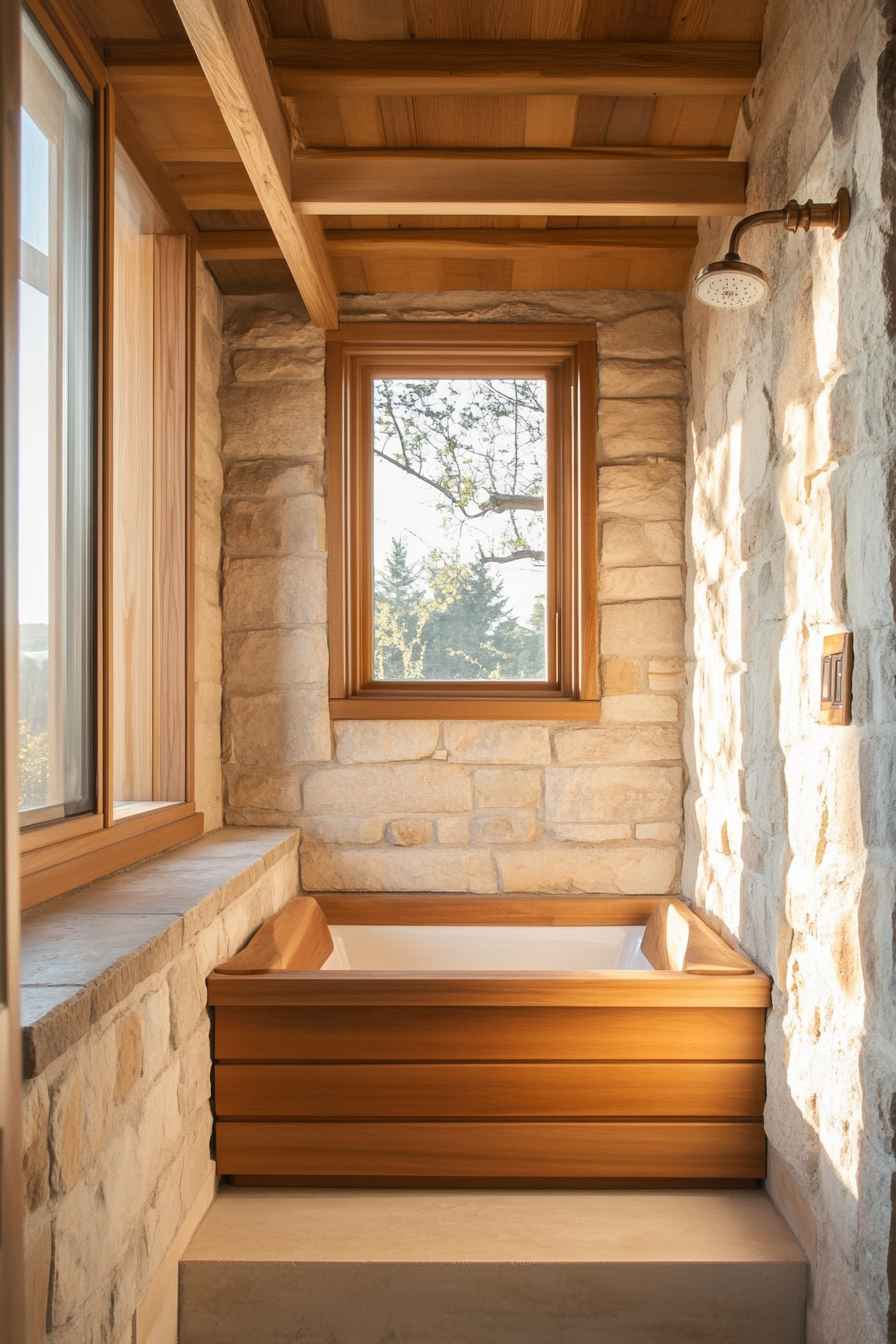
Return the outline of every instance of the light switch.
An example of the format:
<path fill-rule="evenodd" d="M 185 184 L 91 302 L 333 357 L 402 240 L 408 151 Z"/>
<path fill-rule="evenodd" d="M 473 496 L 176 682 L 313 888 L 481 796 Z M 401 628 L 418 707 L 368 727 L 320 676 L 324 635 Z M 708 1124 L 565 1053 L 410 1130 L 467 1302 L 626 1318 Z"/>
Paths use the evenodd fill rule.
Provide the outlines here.
<path fill-rule="evenodd" d="M 831 725 L 849 725 L 851 721 L 851 691 L 853 656 L 851 632 L 824 637 L 822 657 L 820 715 L 821 722 Z"/>

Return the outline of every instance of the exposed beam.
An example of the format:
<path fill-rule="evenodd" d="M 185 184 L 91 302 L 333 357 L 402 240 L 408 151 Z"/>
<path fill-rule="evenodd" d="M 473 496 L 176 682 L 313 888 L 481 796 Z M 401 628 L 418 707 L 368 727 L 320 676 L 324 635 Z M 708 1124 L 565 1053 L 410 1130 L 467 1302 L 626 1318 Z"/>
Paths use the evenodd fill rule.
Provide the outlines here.
<path fill-rule="evenodd" d="M 561 41 L 387 41 L 367 42 L 281 39 L 269 42 L 266 49 L 284 95 L 370 96 L 544 94 L 584 94 L 614 96 L 741 96 L 749 91 L 759 67 L 759 44 L 743 42 L 671 43 L 616 43 Z M 160 96 L 204 92 L 205 78 L 188 43 L 164 41 L 106 41 L 104 48 L 106 63 L 117 86 L 126 93 Z"/>
<path fill-rule="evenodd" d="M 511 259 L 591 260 L 608 257 L 652 254 L 679 257 L 693 253 L 697 242 L 697 230 L 690 227 L 671 228 L 658 226 L 579 229 L 420 229 L 325 230 L 329 253 L 335 256 L 389 256 L 491 260 L 497 258 Z M 199 254 L 210 260 L 271 260 L 282 256 L 272 231 L 209 231 L 196 236 Z"/>
<path fill-rule="evenodd" d="M 621 227 L 600 229 L 430 229 L 328 230 L 325 235 L 331 254 L 339 256 L 395 255 L 414 257 L 492 260 L 500 257 L 509 260 L 550 259 L 585 260 L 624 255 L 654 253 L 677 256 L 693 253 L 697 242 L 697 230 L 690 227 Z"/>
<path fill-rule="evenodd" d="M 746 163 L 651 157 L 572 150 L 412 151 L 344 150 L 306 152 L 294 158 L 293 199 L 308 214 L 571 215 L 736 215 L 744 212 Z"/>
<path fill-rule="evenodd" d="M 307 218 L 294 210 L 290 193 L 291 143 L 281 105 L 269 71 L 247 0 L 175 0 L 176 7 L 253 186 L 314 323 L 327 328 L 337 324 L 336 288 L 319 221 Z"/>

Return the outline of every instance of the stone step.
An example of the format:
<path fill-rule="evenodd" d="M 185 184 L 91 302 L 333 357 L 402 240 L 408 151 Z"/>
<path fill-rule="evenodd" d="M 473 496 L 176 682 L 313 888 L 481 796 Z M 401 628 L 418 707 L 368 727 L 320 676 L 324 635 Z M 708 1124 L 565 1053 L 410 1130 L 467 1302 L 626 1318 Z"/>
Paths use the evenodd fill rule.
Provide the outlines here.
<path fill-rule="evenodd" d="M 223 1186 L 180 1262 L 180 1344 L 433 1344 L 803 1344 L 807 1266 L 801 1248 L 765 1195 L 759 1191 L 441 1191 L 248 1189 Z"/>

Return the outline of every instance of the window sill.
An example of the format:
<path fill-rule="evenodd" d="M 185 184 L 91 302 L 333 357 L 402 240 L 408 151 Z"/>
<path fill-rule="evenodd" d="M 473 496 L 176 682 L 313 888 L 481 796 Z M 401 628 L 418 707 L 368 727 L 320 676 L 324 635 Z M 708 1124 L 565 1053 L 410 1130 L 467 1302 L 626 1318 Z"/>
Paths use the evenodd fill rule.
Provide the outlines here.
<path fill-rule="evenodd" d="M 232 828 L 215 831 L 174 852 L 155 858 L 25 913 L 22 920 L 22 1011 L 24 1077 L 34 1077 L 77 1042 L 97 1020 L 125 999 L 139 983 L 169 964 L 185 941 L 208 927 L 275 864 L 298 848 L 297 830 Z"/>
<path fill-rule="evenodd" d="M 21 907 L 25 910 L 195 838 L 203 833 L 204 815 L 196 812 L 194 803 L 173 805 L 119 821 L 109 828 L 93 828 L 85 833 L 23 852 L 21 858 Z"/>
<path fill-rule="evenodd" d="M 330 700 L 329 705 L 331 719 L 477 719 L 498 721 L 519 720 L 547 721 L 560 720 L 598 722 L 601 715 L 600 701 L 592 701 L 556 698 L 504 698 L 400 697 L 358 696 Z"/>

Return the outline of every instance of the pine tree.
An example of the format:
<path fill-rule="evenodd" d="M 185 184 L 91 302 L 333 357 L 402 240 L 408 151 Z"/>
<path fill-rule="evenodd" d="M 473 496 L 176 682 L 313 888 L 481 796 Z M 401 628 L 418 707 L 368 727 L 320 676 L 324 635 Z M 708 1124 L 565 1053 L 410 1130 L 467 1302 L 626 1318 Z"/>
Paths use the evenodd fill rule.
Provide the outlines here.
<path fill-rule="evenodd" d="M 377 571 L 374 598 L 374 650 L 375 676 L 377 680 L 405 680 L 420 679 L 423 675 L 421 633 L 426 622 L 425 587 L 418 568 L 409 563 L 407 542 L 404 537 L 394 537 L 384 571 Z"/>

